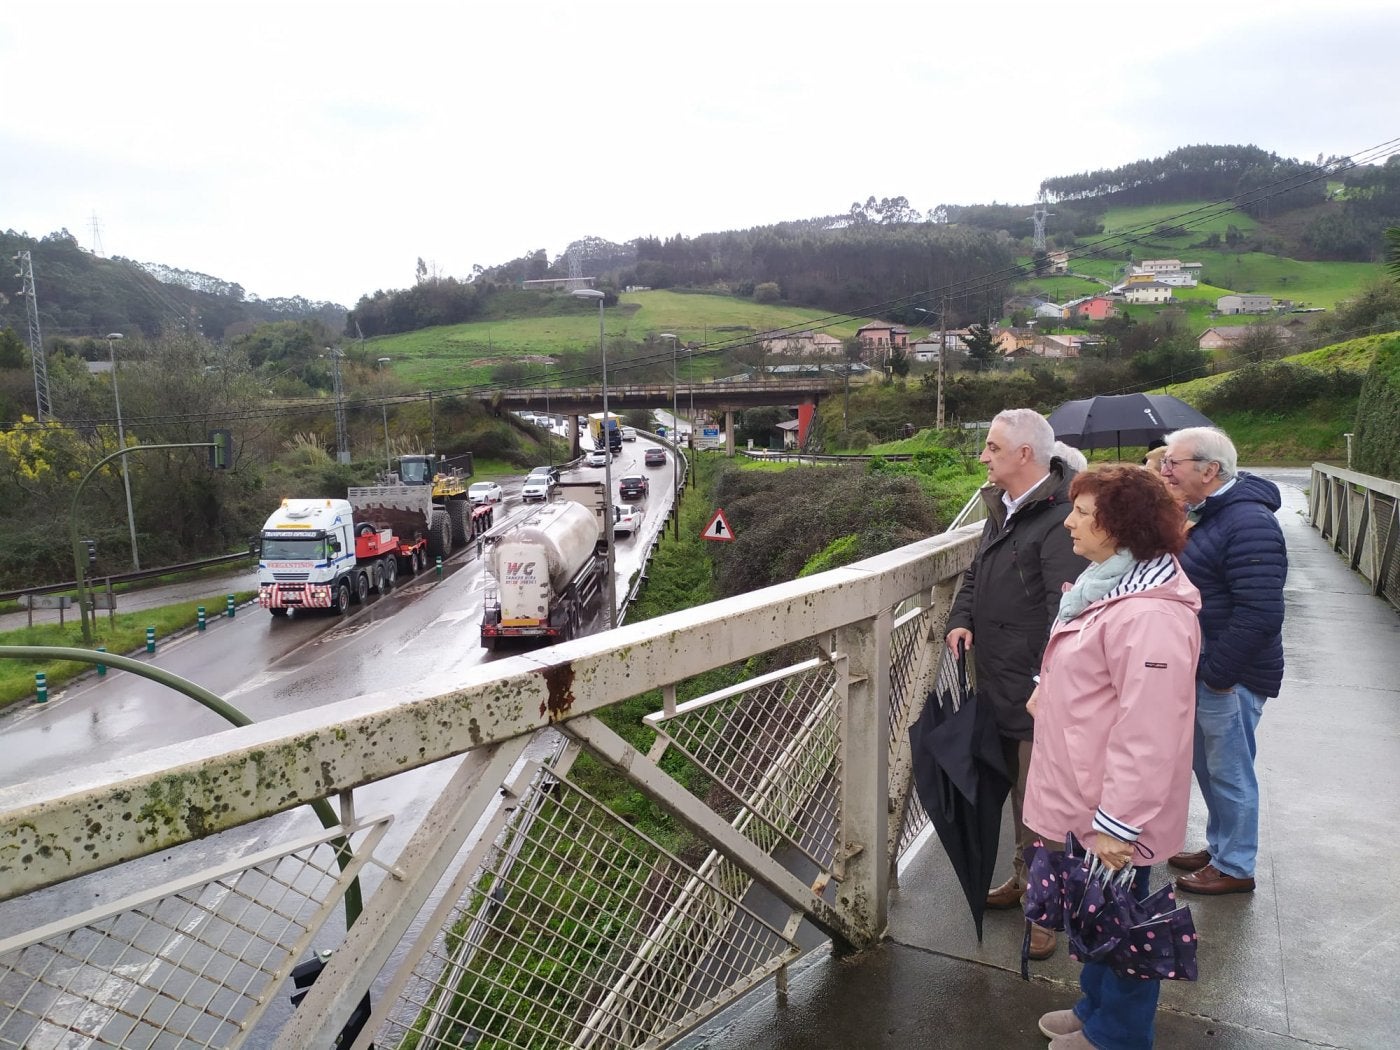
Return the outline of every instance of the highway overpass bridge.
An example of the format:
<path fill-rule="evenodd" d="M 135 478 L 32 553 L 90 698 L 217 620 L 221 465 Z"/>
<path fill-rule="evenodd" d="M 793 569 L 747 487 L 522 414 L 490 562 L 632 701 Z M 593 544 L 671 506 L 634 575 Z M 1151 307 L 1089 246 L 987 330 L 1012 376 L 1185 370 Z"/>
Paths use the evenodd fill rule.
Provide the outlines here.
<path fill-rule="evenodd" d="M 662 409 L 669 412 L 674 402 L 682 416 L 693 419 L 698 412 L 709 418 L 723 419 L 726 452 L 734 453 L 734 413 L 744 409 L 773 406 L 796 407 L 805 404 L 816 406 L 823 397 L 831 396 L 835 390 L 832 379 L 765 379 L 743 382 L 678 383 L 674 389 L 670 384 L 608 384 L 608 411 L 619 414 L 636 409 Z M 603 402 L 602 386 L 571 388 L 538 387 L 496 391 L 472 396 L 496 408 L 512 411 L 530 411 L 564 415 L 569 421 L 570 446 L 575 457 L 579 452 L 578 416 L 601 411 Z"/>

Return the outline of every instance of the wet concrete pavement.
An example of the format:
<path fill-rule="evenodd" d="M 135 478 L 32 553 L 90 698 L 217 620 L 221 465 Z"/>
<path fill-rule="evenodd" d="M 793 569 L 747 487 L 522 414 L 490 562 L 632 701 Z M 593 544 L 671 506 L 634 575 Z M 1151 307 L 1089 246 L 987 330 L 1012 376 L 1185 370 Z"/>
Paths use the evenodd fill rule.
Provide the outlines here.
<path fill-rule="evenodd" d="M 1355 575 L 1306 522 L 1305 470 L 1259 470 L 1284 490 L 1280 517 L 1291 555 L 1285 633 L 1287 671 L 1281 696 L 1268 702 L 1259 730 L 1261 841 L 1254 894 L 1189 899 L 1200 937 L 1200 981 L 1163 983 L 1156 1047 L 1267 1050 L 1309 1047 L 1379 1048 L 1393 1046 L 1400 1035 L 1400 899 L 1393 890 L 1400 792 L 1400 615 Z M 1035 1026 L 1039 1014 L 1074 1004 L 1079 967 L 1067 959 L 1063 943 L 1054 959 L 1033 964 L 1030 984 L 1019 977 L 1019 912 L 988 913 L 984 943 L 978 944 L 956 879 L 935 839 L 904 864 L 891 908 L 889 938 L 877 949 L 844 960 L 819 949 L 791 969 L 787 1004 L 778 1004 L 771 981 L 683 1041 L 683 1046 L 736 1050 L 824 1050 L 828 1048 L 1038 1048 L 1047 1045 Z M 1202 845 L 1205 810 L 1194 787 L 1188 843 Z M 1010 856 L 1009 828 L 1003 831 L 1002 857 Z M 1160 864 L 1153 872 L 1156 887 L 1169 870 Z"/>

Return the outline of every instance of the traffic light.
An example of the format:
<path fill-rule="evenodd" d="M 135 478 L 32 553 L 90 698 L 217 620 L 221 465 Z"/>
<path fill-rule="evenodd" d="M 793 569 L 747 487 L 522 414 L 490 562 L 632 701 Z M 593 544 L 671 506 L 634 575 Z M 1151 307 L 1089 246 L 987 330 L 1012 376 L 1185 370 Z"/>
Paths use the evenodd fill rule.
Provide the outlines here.
<path fill-rule="evenodd" d="M 209 451 L 209 468 L 214 469 L 228 469 L 230 465 L 232 456 L 232 438 L 230 430 L 223 429 L 208 431 L 208 440 L 212 446 Z"/>
<path fill-rule="evenodd" d="M 84 539 L 84 543 L 86 547 L 87 555 L 87 563 L 89 568 L 95 566 L 97 558 L 97 552 L 96 541 L 93 539 Z"/>

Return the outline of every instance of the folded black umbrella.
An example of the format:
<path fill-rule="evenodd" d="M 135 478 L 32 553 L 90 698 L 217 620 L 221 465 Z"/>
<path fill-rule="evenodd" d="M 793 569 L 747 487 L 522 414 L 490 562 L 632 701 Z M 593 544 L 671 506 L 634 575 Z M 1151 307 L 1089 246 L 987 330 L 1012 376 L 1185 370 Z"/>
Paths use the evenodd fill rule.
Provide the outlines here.
<path fill-rule="evenodd" d="M 1186 427 L 1214 425 L 1210 419 L 1185 402 L 1171 395 L 1134 393 L 1123 395 L 1104 395 L 1067 402 L 1054 410 L 1048 418 L 1056 438 L 1076 448 L 1089 449 L 1128 446 L 1146 446 L 1151 440 L 1163 438 L 1172 431 Z"/>
<path fill-rule="evenodd" d="M 1011 785 L 1007 776 L 994 717 L 989 707 L 978 703 L 974 690 L 969 689 L 965 655 L 960 652 L 954 666 L 945 656 L 939 679 L 945 687 L 930 694 L 918 721 L 910 728 L 911 756 L 915 788 L 960 882 L 981 941 L 986 898 L 995 873 L 1003 806 Z"/>

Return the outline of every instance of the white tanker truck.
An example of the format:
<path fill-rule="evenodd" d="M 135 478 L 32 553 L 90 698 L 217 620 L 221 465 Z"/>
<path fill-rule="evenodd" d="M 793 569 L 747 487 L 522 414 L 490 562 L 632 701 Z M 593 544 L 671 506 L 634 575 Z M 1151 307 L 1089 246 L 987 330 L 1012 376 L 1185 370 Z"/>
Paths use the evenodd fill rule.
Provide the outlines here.
<path fill-rule="evenodd" d="M 495 583 L 486 590 L 481 636 L 482 646 L 493 650 L 501 639 L 519 638 L 548 644 L 577 636 L 587 609 L 599 594 L 605 562 L 598 552 L 601 530 L 591 510 L 570 500 L 545 504 L 491 544 L 486 555 L 488 569 Z"/>

